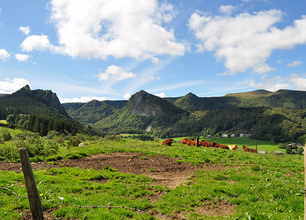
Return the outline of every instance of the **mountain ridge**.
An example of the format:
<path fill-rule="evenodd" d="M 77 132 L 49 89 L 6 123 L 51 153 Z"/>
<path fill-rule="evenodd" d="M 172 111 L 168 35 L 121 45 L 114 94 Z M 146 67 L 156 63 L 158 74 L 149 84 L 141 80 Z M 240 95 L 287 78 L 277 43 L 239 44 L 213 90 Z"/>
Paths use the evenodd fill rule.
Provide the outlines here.
<path fill-rule="evenodd" d="M 71 119 L 65 109 L 60 102 L 56 94 L 49 90 L 31 90 L 29 85 L 25 85 L 25 86 L 13 93 L 4 96 L 0 96 L 0 102 L 1 104 L 0 109 L 0 113 L 2 118 L 10 114 L 39 114 L 43 115 L 64 117 L 70 119 Z"/>

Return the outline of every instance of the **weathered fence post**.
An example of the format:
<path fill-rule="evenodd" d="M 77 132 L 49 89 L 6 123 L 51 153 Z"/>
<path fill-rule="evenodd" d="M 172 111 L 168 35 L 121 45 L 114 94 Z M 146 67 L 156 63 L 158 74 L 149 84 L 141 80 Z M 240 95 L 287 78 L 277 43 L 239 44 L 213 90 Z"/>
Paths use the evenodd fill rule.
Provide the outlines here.
<path fill-rule="evenodd" d="M 44 219 L 43 214 L 42 207 L 37 188 L 32 169 L 27 150 L 26 148 L 20 148 L 19 150 L 21 163 L 25 181 L 26 191 L 27 189 L 28 198 L 32 215 L 32 219 L 35 220 L 42 220 Z"/>
<path fill-rule="evenodd" d="M 199 137 L 197 137 L 196 140 L 196 147 L 200 146 L 199 145 Z"/>
<path fill-rule="evenodd" d="M 304 184 L 305 187 L 303 191 L 304 193 L 304 220 L 306 220 L 306 190 L 305 192 L 306 186 L 306 157 L 305 153 L 306 155 L 305 149 L 306 151 L 306 145 L 305 143 L 304 150 L 304 174 L 305 184 L 304 182 L 305 186 Z"/>

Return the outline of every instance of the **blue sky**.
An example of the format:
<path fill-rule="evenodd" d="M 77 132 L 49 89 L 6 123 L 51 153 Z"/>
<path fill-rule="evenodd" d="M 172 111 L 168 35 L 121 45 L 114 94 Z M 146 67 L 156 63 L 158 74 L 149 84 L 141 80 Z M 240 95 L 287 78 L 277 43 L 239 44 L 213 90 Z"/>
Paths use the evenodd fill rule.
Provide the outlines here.
<path fill-rule="evenodd" d="M 33 0 L 20 0 L 8 1 L 0 0 L 0 93 L 12 93 L 27 84 L 33 89 L 51 90 L 56 93 L 62 102 L 87 102 L 93 99 L 102 100 L 126 100 L 133 94 L 141 90 L 163 97 L 179 97 L 191 92 L 201 97 L 222 96 L 229 93 L 244 92 L 259 89 L 274 91 L 279 89 L 306 90 L 305 52 L 306 48 L 306 0 L 182 0 L 178 1 L 172 0 L 165 1 L 159 0 L 53 0 L 49 1 Z"/>

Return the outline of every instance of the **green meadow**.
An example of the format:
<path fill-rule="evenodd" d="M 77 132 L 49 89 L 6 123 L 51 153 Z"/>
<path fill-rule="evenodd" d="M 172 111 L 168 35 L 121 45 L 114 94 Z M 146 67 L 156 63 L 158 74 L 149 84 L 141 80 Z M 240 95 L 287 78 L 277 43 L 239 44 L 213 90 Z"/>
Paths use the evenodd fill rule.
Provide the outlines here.
<path fill-rule="evenodd" d="M 71 140 L 62 140 L 54 151 L 50 151 L 47 145 L 56 141 L 58 137 L 48 139 L 35 136 L 35 141 L 23 143 L 33 153 L 38 146 L 46 155 L 31 155 L 31 161 L 44 161 L 48 163 L 56 163 L 56 159 L 67 158 L 79 158 L 101 153 L 128 152 L 138 152 L 150 156 L 163 155 L 175 158 L 178 167 L 182 163 L 188 163 L 199 167 L 194 173 L 190 173 L 190 179 L 175 188 L 154 184 L 156 180 L 143 175 L 137 175 L 119 172 L 114 168 L 106 166 L 101 170 L 61 167 L 34 171 L 37 187 L 41 198 L 44 211 L 53 210 L 52 214 L 54 219 L 214 219 L 231 219 L 235 220 L 246 219 L 289 219 L 302 219 L 304 214 L 304 196 L 300 191 L 304 186 L 304 174 L 303 157 L 298 155 L 275 155 L 270 152 L 278 149 L 277 144 L 266 141 L 257 141 L 258 150 L 267 150 L 268 154 L 243 153 L 242 146 L 255 147 L 255 140 L 244 138 L 213 139 L 218 143 L 225 144 L 237 144 L 241 147 L 235 151 L 212 148 L 193 147 L 180 144 L 181 138 L 176 139 L 172 146 L 161 146 L 161 140 L 149 141 L 144 141 L 128 138 L 91 138 L 78 136 L 70 138 L 80 138 L 85 145 L 81 147 L 69 145 Z M 23 174 L 10 171 L 1 171 L 0 176 L 0 207 L 0 219 L 23 219 L 22 213 L 30 211 L 27 199 L 15 196 L 14 192 L 22 196 L 27 196 L 24 184 Z M 5 155 L 0 149 L 0 156 L 7 160 L 9 156 L 18 152 L 19 145 L 14 144 L 14 139 L 4 144 L 11 150 L 11 154 Z M 200 168 L 200 167 L 218 167 L 207 171 Z M 223 206 L 227 210 L 220 211 Z M 19 161 L 16 154 L 15 161 Z"/>

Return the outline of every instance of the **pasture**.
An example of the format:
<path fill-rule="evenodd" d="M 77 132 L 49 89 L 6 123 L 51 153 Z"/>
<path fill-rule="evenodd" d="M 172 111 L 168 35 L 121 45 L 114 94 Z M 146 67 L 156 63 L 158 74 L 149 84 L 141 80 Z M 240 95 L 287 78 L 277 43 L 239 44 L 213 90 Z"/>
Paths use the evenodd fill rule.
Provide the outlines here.
<path fill-rule="evenodd" d="M 243 152 L 242 148 L 232 151 L 221 149 L 186 146 L 176 142 L 169 146 L 162 146 L 161 141 L 142 141 L 126 138 L 113 139 L 102 138 L 84 141 L 84 147 L 74 147 L 61 145 L 56 153 L 51 157 L 34 157 L 30 159 L 37 162 L 32 164 L 45 215 L 50 218 L 69 219 L 237 219 L 296 219 L 303 218 L 304 195 L 299 191 L 304 187 L 304 176 L 303 157 L 288 155 L 278 156 L 271 154 L 256 154 Z M 1 200 L 0 219 L 23 219 L 30 216 L 29 205 L 27 199 L 16 196 L 13 192 L 26 197 L 26 191 L 19 163 L 0 161 L 0 188 Z M 223 141 L 234 141 L 239 145 L 238 140 L 230 139 L 214 140 L 219 143 L 231 144 Z M 266 141 L 262 147 L 258 140 L 258 150 L 271 148 Z M 247 140 L 239 139 L 249 147 L 255 147 Z"/>
<path fill-rule="evenodd" d="M 284 149 L 280 149 L 276 143 L 271 140 L 256 140 L 249 138 L 242 137 L 228 138 L 223 138 L 219 137 L 211 138 L 200 137 L 199 140 L 205 140 L 208 142 L 212 142 L 214 141 L 221 144 L 228 145 L 238 144 L 242 150 L 242 146 L 244 145 L 251 148 L 256 148 L 256 141 L 257 143 L 257 147 L 258 151 L 266 151 L 270 153 L 274 151 L 281 151 L 285 153 L 285 151 Z M 183 138 L 173 138 L 176 142 L 180 142 Z"/>
<path fill-rule="evenodd" d="M 5 120 L 0 120 L 0 124 L 7 125 L 8 125 L 8 122 Z"/>

